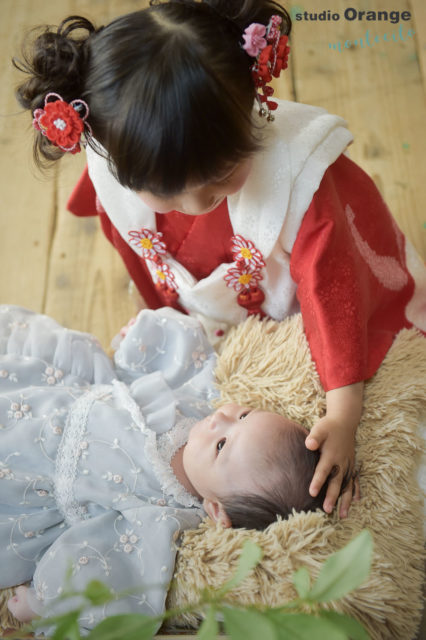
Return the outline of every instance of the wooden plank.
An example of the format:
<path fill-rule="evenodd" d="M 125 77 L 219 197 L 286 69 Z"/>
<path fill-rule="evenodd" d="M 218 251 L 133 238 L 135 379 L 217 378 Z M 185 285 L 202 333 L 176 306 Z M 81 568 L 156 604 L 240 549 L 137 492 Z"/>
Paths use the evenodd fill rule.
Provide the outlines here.
<path fill-rule="evenodd" d="M 14 88 L 18 80 L 22 81 L 23 75 L 15 71 L 11 64 L 11 57 L 17 53 L 24 29 L 29 25 L 28 10 L 30 2 L 4 0 L 1 7 L 0 36 L 1 49 L 0 68 L 2 87 L 0 94 L 0 170 L 1 182 L 0 237 L 1 246 L 0 255 L 1 286 L 0 291 L 0 302 L 19 304 L 41 311 L 43 307 L 51 238 L 54 221 L 54 182 L 39 177 L 33 168 L 31 145 L 32 135 L 29 115 L 22 113 L 15 99 Z"/>
<path fill-rule="evenodd" d="M 319 105 L 344 117 L 355 136 L 355 142 L 350 148 L 350 156 L 372 176 L 401 227 L 422 256 L 426 258 L 426 182 L 424 178 L 424 151 L 426 144 L 425 113 L 422 79 L 415 49 L 414 38 L 408 36 L 408 29 L 414 27 L 413 21 L 395 24 L 381 22 L 347 21 L 343 17 L 347 2 L 337 0 L 333 9 L 341 18 L 337 21 L 295 21 L 292 39 L 296 99 L 300 102 Z M 309 0 L 301 9 L 312 13 L 324 11 L 323 0 Z M 376 0 L 374 11 L 390 9 L 386 0 Z M 371 3 L 364 1 L 357 3 L 357 9 L 364 10 L 372 9 Z M 407 0 L 398 3 L 398 11 L 410 10 Z M 368 46 L 366 38 L 368 28 L 371 41 L 376 35 L 380 41 Z M 341 42 L 342 51 L 331 49 L 328 44 Z M 344 44 L 348 39 L 352 44 L 350 48 L 344 48 Z M 385 32 L 389 40 L 384 41 Z"/>
<path fill-rule="evenodd" d="M 414 21 L 416 50 L 422 76 L 422 80 L 424 92 L 426 94 L 426 88 L 425 84 L 426 80 L 426 3 L 422 0 L 411 0 L 410 3 Z"/>

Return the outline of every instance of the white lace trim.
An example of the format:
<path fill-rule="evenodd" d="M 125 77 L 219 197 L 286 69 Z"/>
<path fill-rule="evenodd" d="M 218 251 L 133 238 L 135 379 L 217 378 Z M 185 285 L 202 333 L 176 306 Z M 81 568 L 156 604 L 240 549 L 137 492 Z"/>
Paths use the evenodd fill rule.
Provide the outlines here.
<path fill-rule="evenodd" d="M 152 430 L 147 427 L 139 406 L 132 397 L 128 388 L 124 383 L 114 379 L 113 383 L 115 394 L 129 413 L 135 423 L 146 436 L 144 451 L 147 458 L 151 463 L 155 474 L 165 494 L 172 496 L 176 501 L 186 507 L 202 507 L 198 499 L 187 491 L 176 478 L 170 464 L 172 457 L 177 450 L 187 442 L 189 430 L 197 420 L 192 418 L 184 418 L 177 422 L 175 426 L 167 432 L 159 436 Z"/>
<path fill-rule="evenodd" d="M 197 419 L 186 418 L 179 421 L 171 430 L 157 438 L 157 434 L 147 427 L 139 406 L 131 396 L 127 386 L 115 379 L 112 385 L 102 385 L 83 395 L 72 405 L 67 418 L 57 456 L 55 470 L 55 496 L 57 505 L 67 524 L 71 525 L 89 517 L 85 507 L 79 503 L 75 497 L 73 489 L 77 474 L 77 468 L 81 450 L 80 446 L 86 429 L 90 411 L 95 402 L 114 392 L 117 398 L 130 414 L 134 422 L 146 436 L 145 455 L 151 463 L 155 474 L 165 494 L 172 496 L 176 501 L 186 507 L 202 507 L 198 499 L 187 491 L 178 481 L 170 465 L 171 458 L 178 449 L 186 443 L 189 431 Z"/>
<path fill-rule="evenodd" d="M 58 507 L 67 523 L 71 525 L 87 518 L 88 514 L 83 506 L 79 504 L 74 495 L 73 488 L 77 473 L 77 467 L 81 449 L 80 445 L 87 426 L 88 419 L 91 408 L 96 401 L 111 393 L 111 385 L 101 385 L 77 399 L 71 407 L 66 421 L 55 464 L 55 496 Z"/>
<path fill-rule="evenodd" d="M 125 409 L 129 412 L 133 421 L 139 428 L 142 433 L 149 433 L 150 430 L 148 429 L 140 407 L 131 395 L 130 391 L 127 385 L 117 380 L 113 380 L 112 384 L 113 384 L 115 394 L 117 398 L 122 404 Z"/>
<path fill-rule="evenodd" d="M 145 455 L 151 463 L 153 470 L 165 493 L 172 496 L 176 501 L 186 507 L 194 507 L 201 508 L 202 506 L 199 500 L 185 489 L 180 483 L 174 474 L 170 464 L 172 458 L 176 451 L 187 442 L 189 431 L 196 421 L 196 418 L 184 418 L 176 423 L 172 429 L 157 438 L 154 432 L 149 433 L 144 448 Z"/>

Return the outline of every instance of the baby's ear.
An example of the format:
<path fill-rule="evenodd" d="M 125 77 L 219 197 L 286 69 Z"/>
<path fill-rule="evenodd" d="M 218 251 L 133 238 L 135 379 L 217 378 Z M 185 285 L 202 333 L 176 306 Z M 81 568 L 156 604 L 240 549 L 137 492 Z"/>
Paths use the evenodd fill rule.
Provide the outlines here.
<path fill-rule="evenodd" d="M 223 505 L 217 501 L 208 499 L 204 499 L 203 504 L 204 509 L 210 518 L 215 522 L 219 522 L 223 528 L 228 528 L 232 526 L 231 521 L 224 509 Z"/>

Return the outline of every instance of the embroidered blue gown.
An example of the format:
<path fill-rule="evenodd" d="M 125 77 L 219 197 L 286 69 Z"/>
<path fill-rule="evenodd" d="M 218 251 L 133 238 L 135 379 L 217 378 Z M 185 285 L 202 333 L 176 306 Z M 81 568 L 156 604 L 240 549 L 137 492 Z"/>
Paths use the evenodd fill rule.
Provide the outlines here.
<path fill-rule="evenodd" d="M 63 328 L 52 319 L 17 307 L 1 306 L 0 317 L 0 588 L 10 587 L 32 579 L 29 602 L 34 611 L 43 616 L 68 610 L 70 603 L 57 600 L 65 585 L 65 575 L 70 571 L 72 586 L 80 590 L 93 578 L 107 583 L 116 593 L 135 588 L 141 590 L 102 607 L 91 607 L 80 620 L 82 629 L 90 629 L 107 615 L 128 612 L 138 612 L 153 615 L 163 611 L 168 585 L 173 575 L 179 533 L 185 528 L 197 526 L 203 513 L 200 503 L 184 489 L 176 479 L 169 464 L 174 452 L 186 442 L 190 427 L 199 419 L 211 412 L 210 400 L 216 395 L 212 385 L 215 356 L 198 322 L 171 309 L 143 310 L 116 351 L 113 364 L 92 336 Z"/>

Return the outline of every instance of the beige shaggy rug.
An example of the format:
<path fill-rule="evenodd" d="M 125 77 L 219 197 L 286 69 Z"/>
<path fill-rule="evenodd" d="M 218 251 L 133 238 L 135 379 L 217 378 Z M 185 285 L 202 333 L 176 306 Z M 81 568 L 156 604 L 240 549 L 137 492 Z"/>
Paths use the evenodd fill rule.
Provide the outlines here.
<path fill-rule="evenodd" d="M 323 561 L 365 527 L 373 534 L 375 545 L 371 575 L 366 583 L 332 607 L 356 618 L 364 624 L 373 640 L 409 640 L 414 637 L 421 617 L 424 551 L 422 525 L 423 521 L 422 504 L 415 474 L 422 443 L 418 433 L 418 423 L 426 415 L 426 340 L 413 330 L 404 330 L 397 337 L 379 371 L 366 385 L 364 414 L 357 435 L 357 464 L 360 469 L 361 501 L 352 505 L 348 519 L 340 521 L 335 515 L 328 516 L 321 512 L 295 514 L 286 521 L 276 522 L 264 532 L 224 529 L 205 520 L 199 528 L 184 534 L 168 599 L 168 608 L 196 601 L 198 592 L 206 586 L 219 587 L 235 570 L 243 540 L 249 537 L 262 547 L 264 554 L 262 561 L 249 577 L 228 596 L 231 602 L 243 604 L 261 603 L 270 606 L 280 605 L 295 597 L 292 581 L 293 571 L 305 565 L 315 577 Z M 251 319 L 230 332 L 222 348 L 216 372 L 222 402 L 235 401 L 245 405 L 277 411 L 309 427 L 324 413 L 325 399 L 303 331 L 301 317 L 297 315 L 281 323 Z M 0 623 L 3 628 L 16 626 L 5 607 L 12 590 L 5 590 L 0 598 Z M 199 621 L 195 615 L 185 615 L 174 623 L 197 627 Z"/>
<path fill-rule="evenodd" d="M 249 537 L 262 547 L 264 555 L 260 565 L 230 596 L 229 601 L 243 604 L 260 603 L 270 606 L 281 605 L 297 596 L 292 584 L 292 573 L 304 564 L 315 577 L 320 566 L 330 553 L 339 549 L 366 526 L 372 532 L 375 545 L 372 571 L 367 582 L 331 608 L 353 616 L 363 623 L 374 640 L 409 640 L 414 637 L 421 618 L 424 558 L 422 503 L 415 473 L 423 441 L 418 436 L 418 424 L 426 415 L 426 340 L 413 330 L 404 330 L 397 337 L 379 371 L 366 385 L 363 417 L 357 433 L 357 464 L 360 469 L 361 501 L 352 505 L 348 519 L 344 520 L 320 512 L 295 514 L 288 520 L 275 523 L 264 532 L 224 529 L 206 521 L 197 529 L 184 534 L 168 602 L 169 607 L 196 601 L 197 593 L 206 586 L 219 587 L 235 570 L 243 540 Z M 309 427 L 325 412 L 325 397 L 311 358 L 300 315 L 280 323 L 250 319 L 231 331 L 222 350 L 216 372 L 222 402 L 236 401 L 242 404 L 277 411 Z M 185 616 L 179 621 L 196 627 L 196 616 Z"/>

